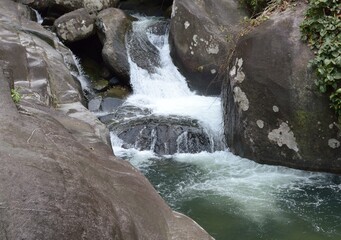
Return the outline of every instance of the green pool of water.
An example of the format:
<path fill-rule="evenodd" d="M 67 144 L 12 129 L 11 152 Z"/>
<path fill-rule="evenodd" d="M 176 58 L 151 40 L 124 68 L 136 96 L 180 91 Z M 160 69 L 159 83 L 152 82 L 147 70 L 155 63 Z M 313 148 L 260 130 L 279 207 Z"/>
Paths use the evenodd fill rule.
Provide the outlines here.
<path fill-rule="evenodd" d="M 188 215 L 196 221 L 217 240 L 238 239 L 245 240 L 249 239 L 310 240 L 341 239 L 341 177 L 336 175 L 306 172 L 280 167 L 261 165 L 248 160 L 242 159 L 225 152 L 175 155 L 167 158 L 160 158 L 136 152 L 128 157 L 132 163 L 142 171 L 173 209 Z"/>

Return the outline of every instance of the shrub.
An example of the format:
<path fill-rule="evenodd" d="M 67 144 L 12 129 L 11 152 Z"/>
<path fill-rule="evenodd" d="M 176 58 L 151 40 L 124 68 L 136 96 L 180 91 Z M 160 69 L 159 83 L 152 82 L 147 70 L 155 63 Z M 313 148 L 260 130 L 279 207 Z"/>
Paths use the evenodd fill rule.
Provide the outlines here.
<path fill-rule="evenodd" d="M 303 22 L 301 25 L 302 39 L 308 43 L 315 54 L 315 58 L 308 64 L 315 69 L 318 78 L 316 84 L 320 92 L 329 94 L 331 108 L 335 110 L 337 116 L 341 119 L 341 60 L 341 17 L 340 13 L 339 0 L 310 0 L 308 8 Z"/>

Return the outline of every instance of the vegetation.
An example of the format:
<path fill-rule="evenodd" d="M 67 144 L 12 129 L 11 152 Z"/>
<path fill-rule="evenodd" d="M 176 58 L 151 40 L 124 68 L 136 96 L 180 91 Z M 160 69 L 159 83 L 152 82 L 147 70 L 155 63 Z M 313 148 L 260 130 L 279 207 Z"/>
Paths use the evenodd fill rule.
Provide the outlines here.
<path fill-rule="evenodd" d="M 318 77 L 316 83 L 320 92 L 329 94 L 331 108 L 334 109 L 340 120 L 341 118 L 341 73 L 340 71 L 341 65 L 341 12 L 339 2 L 341 0 L 309 0 L 309 7 L 306 13 L 305 19 L 301 26 L 301 30 L 303 35 L 303 40 L 307 41 L 316 56 L 310 63 L 310 66 L 314 68 Z"/>
<path fill-rule="evenodd" d="M 271 0 L 240 0 L 240 1 L 247 9 L 251 14 L 253 16 L 255 16 L 262 12 L 268 5 Z"/>
<path fill-rule="evenodd" d="M 21 94 L 19 93 L 17 88 L 13 89 L 11 89 L 11 95 L 12 99 L 16 105 L 17 104 L 20 102 L 21 98 Z"/>

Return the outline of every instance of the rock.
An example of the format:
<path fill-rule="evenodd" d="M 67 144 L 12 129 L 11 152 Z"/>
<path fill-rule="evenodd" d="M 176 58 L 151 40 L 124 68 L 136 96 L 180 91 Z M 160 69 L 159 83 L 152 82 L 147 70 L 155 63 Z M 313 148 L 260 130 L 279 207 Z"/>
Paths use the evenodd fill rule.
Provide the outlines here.
<path fill-rule="evenodd" d="M 85 8 L 88 12 L 98 12 L 104 9 L 111 7 L 116 7 L 119 1 L 120 0 L 37 0 L 19 0 L 20 3 L 26 4 L 38 10 L 45 10 L 48 8 L 55 8 L 64 13 L 73 11 L 81 8 Z"/>
<path fill-rule="evenodd" d="M 74 81 L 63 60 L 63 56 L 57 47 L 62 46 L 51 40 L 56 40 L 38 24 L 19 17 L 17 3 L 7 0 L 2 0 L 0 6 L 0 100 L 1 104 L 0 113 L 0 177 L 0 210 L 0 239 L 149 239 L 153 240 L 164 239 L 212 239 L 209 235 L 190 219 L 171 210 L 154 189 L 147 179 L 127 162 L 114 157 L 108 142 L 108 130 L 79 102 L 79 93 Z M 12 100 L 9 90 L 20 83 L 24 97 L 16 107 Z M 52 104 L 43 97 L 51 94 L 53 98 Z M 70 94 L 78 97 L 70 98 Z M 30 92 L 30 97 L 25 92 Z"/>
<path fill-rule="evenodd" d="M 106 123 L 109 128 L 124 142 L 122 146 L 126 148 L 133 147 L 142 150 L 153 150 L 156 154 L 165 155 L 177 153 L 196 153 L 204 151 L 211 152 L 215 150 L 213 138 L 204 130 L 197 120 L 181 117 L 174 116 L 170 117 L 155 116 L 147 109 L 142 109 L 132 106 L 124 105 L 116 109 L 116 112 L 100 118 L 102 122 Z"/>
<path fill-rule="evenodd" d="M 169 22 L 164 20 L 156 19 L 151 19 L 151 20 L 143 22 L 139 25 L 133 25 L 133 31 L 129 33 L 128 37 L 129 41 L 129 54 L 131 59 L 135 64 L 141 68 L 146 70 L 150 73 L 155 73 L 157 68 L 160 67 L 160 55 L 159 50 L 157 47 L 157 43 L 152 43 L 148 35 L 151 33 L 159 36 L 163 36 L 166 32 L 169 26 Z"/>
<path fill-rule="evenodd" d="M 117 98 L 107 97 L 105 98 L 104 98 L 101 104 L 101 107 L 102 111 L 107 112 L 112 112 L 116 109 L 123 104 L 123 100 Z"/>
<path fill-rule="evenodd" d="M 199 92 L 211 95 L 219 95 L 221 90 L 221 81 L 216 77 L 221 67 L 226 62 L 226 58 L 229 54 L 234 46 L 233 39 L 240 29 L 240 24 L 245 15 L 243 9 L 238 5 L 238 1 L 232 0 L 200 0 L 196 1 L 188 0 L 175 0 L 173 6 L 170 33 L 171 54 L 174 62 L 187 79 L 189 83 L 190 88 Z"/>
<path fill-rule="evenodd" d="M 72 42 L 87 38 L 95 33 L 94 18 L 90 16 L 90 15 L 84 7 L 80 9 L 76 10 L 66 14 L 57 19 L 54 23 L 58 37 L 67 42 Z"/>
<path fill-rule="evenodd" d="M 114 74 L 120 78 L 124 83 L 129 84 L 129 66 L 127 54 L 125 37 L 127 32 L 131 30 L 132 18 L 127 15 L 121 10 L 113 8 L 109 8 L 104 10 L 99 13 L 96 20 L 96 24 L 98 31 L 98 35 L 103 45 L 102 55 L 103 59 L 106 64 Z"/>
<path fill-rule="evenodd" d="M 171 6 L 173 1 L 171 0 L 145 0 L 141 1 L 133 0 L 128 0 L 124 1 L 120 1 L 117 7 L 123 10 L 130 11 L 134 13 L 137 13 L 148 16 L 164 16 L 167 9 Z"/>
<path fill-rule="evenodd" d="M 103 97 L 99 96 L 94 98 L 90 100 L 89 99 L 88 106 L 89 111 L 94 112 L 96 112 L 100 110 L 100 107 L 102 102 L 102 98 Z"/>
<path fill-rule="evenodd" d="M 224 121 L 226 141 L 230 149 L 236 154 L 259 162 L 315 171 L 323 171 L 341 173 L 341 146 L 337 143 L 341 143 L 340 127 L 334 114 L 329 107 L 328 97 L 319 93 L 316 88 L 315 82 L 316 78 L 311 69 L 307 68 L 308 61 L 315 57 L 308 47 L 300 39 L 301 35 L 299 27 L 303 19 L 306 5 L 298 2 L 295 8 L 274 14 L 271 18 L 242 37 L 236 47 L 226 78 L 223 88 Z"/>
<path fill-rule="evenodd" d="M 0 62 L 2 67 L 7 74 L 7 78 L 13 83 L 13 87 L 17 88 L 22 96 L 22 101 L 30 100 L 40 105 L 50 106 L 58 104 L 68 103 L 82 100 L 79 83 L 75 81 L 69 70 L 75 65 L 71 51 L 61 44 L 53 34 L 47 31 L 38 23 L 13 15 L 17 10 L 18 6 L 14 4 L 9 4 L 7 0 L 1 4 L 0 27 Z"/>

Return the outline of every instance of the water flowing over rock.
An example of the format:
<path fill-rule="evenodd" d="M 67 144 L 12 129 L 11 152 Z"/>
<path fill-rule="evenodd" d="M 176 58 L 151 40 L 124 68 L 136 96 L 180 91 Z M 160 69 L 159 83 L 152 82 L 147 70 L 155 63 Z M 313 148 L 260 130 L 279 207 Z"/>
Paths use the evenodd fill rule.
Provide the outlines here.
<path fill-rule="evenodd" d="M 207 1 L 201 0 L 193 2 L 192 0 L 174 0 L 173 7 L 170 34 L 171 54 L 175 63 L 188 80 L 191 89 L 199 91 L 201 93 L 219 95 L 221 90 L 221 80 L 217 76 L 221 66 L 226 62 L 226 58 L 231 51 L 234 44 L 232 40 L 239 30 L 239 26 L 245 14 L 242 8 L 238 5 L 238 1 L 232 0 L 209 0 Z"/>
<path fill-rule="evenodd" d="M 177 116 L 164 117 L 160 116 L 152 115 L 148 109 L 140 109 L 133 106 L 126 105 L 119 108 L 113 113 L 100 119 L 107 123 L 111 131 L 122 140 L 123 140 L 122 147 L 127 148 L 134 148 L 140 150 L 151 150 L 157 154 L 164 155 L 179 153 L 196 153 L 204 151 L 209 152 L 214 151 L 214 140 L 196 120 L 188 118 Z"/>
<path fill-rule="evenodd" d="M 173 211 L 169 208 L 147 180 L 127 162 L 117 159 L 108 145 L 108 132 L 104 125 L 81 104 L 81 96 L 78 85 L 67 66 L 70 60 L 67 48 L 63 47 L 54 36 L 39 25 L 24 18 L 20 12 L 23 7 L 12 1 L 2 0 L 0 4 L 0 100 L 1 104 L 0 113 L 0 174 L 1 178 L 0 185 L 0 239 L 156 239 L 211 239 L 209 235 L 190 219 Z M 11 99 L 11 91 L 14 87 L 23 96 L 17 107 Z"/>
<path fill-rule="evenodd" d="M 96 26 L 98 30 L 98 35 L 103 45 L 102 56 L 104 61 L 116 75 L 120 77 L 125 83 L 129 83 L 129 65 L 128 61 L 125 36 L 128 31 L 131 30 L 131 26 L 133 18 L 127 15 L 121 10 L 112 8 L 108 8 L 100 12 L 97 17 L 96 22 Z"/>
<path fill-rule="evenodd" d="M 263 163 L 280 165 L 309 170 L 334 172 L 341 173 L 341 148 L 339 144 L 328 144 L 332 141 L 341 143 L 340 127 L 334 114 L 329 107 L 327 97 L 318 92 L 314 82 L 316 78 L 311 69 L 307 68 L 308 61 L 314 57 L 308 46 L 301 42 L 299 25 L 302 21 L 305 8 L 304 3 L 297 3 L 297 7 L 273 15 L 270 19 L 242 37 L 238 43 L 226 76 L 227 80 L 224 84 L 223 89 L 224 119 L 226 140 L 229 147 L 235 154 Z"/>
<path fill-rule="evenodd" d="M 82 8 L 77 10 L 76 10 L 66 14 L 57 19 L 54 23 L 58 37 L 65 41 L 72 42 L 84 39 L 94 34 L 95 32 L 95 23 L 94 25 L 95 19 L 89 15 L 86 9 Z"/>
<path fill-rule="evenodd" d="M 128 46 L 129 55 L 132 61 L 139 67 L 146 70 L 150 73 L 154 73 L 157 68 L 160 67 L 160 63 L 159 50 L 156 46 L 163 43 L 152 43 L 150 37 L 149 39 L 150 34 L 163 35 L 167 33 L 169 24 L 168 21 L 162 20 L 156 21 L 154 24 L 150 25 L 151 19 L 146 19 L 144 24 L 139 24 L 138 27 L 134 26 L 128 37 L 129 41 Z"/>

